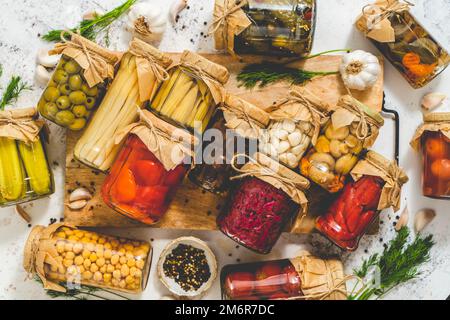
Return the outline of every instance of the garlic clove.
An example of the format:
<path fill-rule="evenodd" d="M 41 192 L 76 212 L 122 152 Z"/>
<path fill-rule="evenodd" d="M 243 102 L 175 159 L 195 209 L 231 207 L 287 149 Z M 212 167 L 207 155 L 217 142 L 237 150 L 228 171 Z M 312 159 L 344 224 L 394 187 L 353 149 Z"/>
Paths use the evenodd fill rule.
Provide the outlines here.
<path fill-rule="evenodd" d="M 75 210 L 74 211 L 83 209 L 87 204 L 88 202 L 85 200 L 77 200 L 79 201 L 75 201 L 68 204 L 67 205 L 71 210 Z"/>
<path fill-rule="evenodd" d="M 282 125 L 283 129 L 289 132 L 290 133 L 294 132 L 296 128 L 295 122 L 287 119 L 283 121 Z"/>
<path fill-rule="evenodd" d="M 290 144 L 290 146 L 294 147 L 299 145 L 301 142 L 302 138 L 302 134 L 300 132 L 296 131 L 288 135 L 288 140 Z"/>
<path fill-rule="evenodd" d="M 290 146 L 289 142 L 285 141 L 281 141 L 279 144 L 278 148 L 277 150 L 279 154 L 286 152 L 288 149 L 289 151 Z"/>
<path fill-rule="evenodd" d="M 38 51 L 37 60 L 37 64 L 41 65 L 47 68 L 55 68 L 57 65 L 59 61 L 61 56 L 59 55 L 49 55 L 47 49 L 41 49 Z"/>
<path fill-rule="evenodd" d="M 46 86 L 49 82 L 51 78 L 51 72 L 48 71 L 45 67 L 41 65 L 37 65 L 35 72 L 35 79 L 37 84 L 41 86 Z"/>
<path fill-rule="evenodd" d="M 441 105 L 443 102 L 447 97 L 444 93 L 433 92 L 426 95 L 422 98 L 422 103 L 421 101 L 422 108 L 426 110 L 426 111 L 430 111 Z"/>
<path fill-rule="evenodd" d="M 77 188 L 70 194 L 69 198 L 69 202 L 73 202 L 81 200 L 88 200 L 92 199 L 92 196 L 90 192 L 85 188 Z"/>
<path fill-rule="evenodd" d="M 414 225 L 416 233 L 419 233 L 424 230 L 426 226 L 431 223 L 431 222 L 436 216 L 436 212 L 432 209 L 423 209 L 418 212 L 415 217 L 415 221 Z"/>
<path fill-rule="evenodd" d="M 286 140 L 288 136 L 289 133 L 286 130 L 282 129 L 277 129 L 274 133 L 274 134 L 278 139 L 282 140 Z"/>
<path fill-rule="evenodd" d="M 184 10 L 187 6 L 188 1 L 186 0 L 175 0 L 172 4 L 169 10 L 169 15 L 172 23 L 175 24 L 176 24 L 177 20 L 178 15 L 179 17 L 180 12 Z"/>
<path fill-rule="evenodd" d="M 396 225 L 395 224 L 395 229 L 396 231 L 400 231 L 403 227 L 408 225 L 409 219 L 409 211 L 407 207 L 406 206 L 399 218 Z"/>

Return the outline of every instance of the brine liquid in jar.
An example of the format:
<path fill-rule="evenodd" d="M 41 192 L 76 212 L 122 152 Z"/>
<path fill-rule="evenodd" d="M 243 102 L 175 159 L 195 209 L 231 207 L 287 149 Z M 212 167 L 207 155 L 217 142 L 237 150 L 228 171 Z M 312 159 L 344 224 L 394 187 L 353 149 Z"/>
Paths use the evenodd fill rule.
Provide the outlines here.
<path fill-rule="evenodd" d="M 428 197 L 435 198 L 442 198 L 446 199 L 450 198 L 450 139 L 440 132 L 426 131 L 423 135 L 421 145 L 422 145 L 423 159 L 423 194 Z"/>
<path fill-rule="evenodd" d="M 302 296 L 301 287 L 301 279 L 293 264 L 287 259 L 282 260 L 244 264 L 228 265 L 223 268 L 221 274 L 221 287 L 223 300 L 280 300 Z"/>
<path fill-rule="evenodd" d="M 167 171 L 162 164 L 140 139 L 135 135 L 131 133 L 113 165 L 110 173 L 106 179 L 102 188 L 102 197 L 106 204 L 120 213 L 130 218 L 150 225 L 158 222 L 163 216 L 167 210 L 179 186 L 182 182 L 188 170 L 188 166 L 183 164 L 179 165 L 172 170 Z"/>

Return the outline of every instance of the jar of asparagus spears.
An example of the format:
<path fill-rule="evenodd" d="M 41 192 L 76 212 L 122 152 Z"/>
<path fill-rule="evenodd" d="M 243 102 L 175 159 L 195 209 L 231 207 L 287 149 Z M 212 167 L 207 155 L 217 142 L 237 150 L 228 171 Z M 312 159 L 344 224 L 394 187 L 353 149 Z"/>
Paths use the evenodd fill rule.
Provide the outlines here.
<path fill-rule="evenodd" d="M 103 171 L 108 171 L 120 148 L 120 145 L 116 145 L 111 138 L 118 132 L 138 119 L 138 109 L 144 106 L 145 102 L 153 99 L 160 84 L 169 78 L 166 68 L 172 64 L 172 60 L 165 54 L 148 44 L 138 39 L 134 39 L 130 44 L 130 49 L 122 58 L 120 67 L 114 80 L 108 90 L 102 102 L 82 136 L 75 146 L 74 155 L 76 159 L 93 168 Z"/>
<path fill-rule="evenodd" d="M 0 111 L 0 205 L 1 207 L 28 201 L 47 196 L 54 192 L 54 184 L 53 177 L 44 146 L 44 142 L 48 140 L 46 127 L 44 121 L 37 119 L 37 110 L 34 108 L 18 109 L 4 111 Z"/>
<path fill-rule="evenodd" d="M 405 1 L 393 0 L 389 1 L 377 1 L 375 4 L 364 7 L 363 12 L 355 26 L 368 37 L 372 42 L 387 58 L 414 88 L 421 88 L 430 82 L 446 68 L 450 62 L 450 57 L 447 52 L 436 40 L 417 20 L 409 11 L 410 4 Z"/>
<path fill-rule="evenodd" d="M 372 110 L 357 100 L 350 96 L 343 96 L 338 103 L 336 108 L 331 115 L 331 119 L 322 126 L 322 130 L 317 140 L 311 149 L 307 153 L 305 157 L 301 159 L 300 168 L 301 173 L 331 193 L 335 193 L 341 190 L 344 186 L 346 177 L 356 164 L 363 149 L 371 147 L 374 143 L 378 135 L 380 127 L 384 124 L 384 120 L 378 112 Z"/>
<path fill-rule="evenodd" d="M 225 94 L 223 86 L 228 80 L 229 74 L 226 68 L 211 61 L 195 53 L 188 51 L 184 51 L 178 64 L 172 67 L 169 72 L 170 76 L 169 80 L 164 82 L 159 89 L 155 97 L 151 102 L 151 109 L 167 121 L 192 131 L 203 132 L 211 119 L 218 105 L 223 102 Z"/>
<path fill-rule="evenodd" d="M 315 0 L 216 0 L 215 6 L 213 27 L 216 49 L 221 50 L 225 49 L 232 54 L 244 54 L 249 53 L 276 56 L 292 56 L 303 57 L 309 55 L 312 47 L 315 27 L 316 11 L 316 5 Z"/>
<path fill-rule="evenodd" d="M 189 176 L 190 180 L 204 189 L 213 193 L 222 194 L 228 191 L 229 183 L 229 177 L 233 171 L 230 163 L 235 153 L 253 154 L 257 149 L 257 139 L 269 122 L 269 116 L 267 112 L 246 101 L 231 94 L 227 93 L 224 102 L 216 113 L 212 120 L 208 130 L 215 129 L 219 132 L 213 132 L 207 137 L 211 137 L 218 133 L 220 137 L 215 138 L 211 145 L 214 145 L 214 154 L 206 154 L 208 145 L 205 146 L 203 154 L 202 163 L 197 165 L 190 171 Z M 220 138 L 222 142 L 219 149 L 216 141 Z M 235 150 L 240 147 L 244 150 Z"/>
<path fill-rule="evenodd" d="M 25 245 L 23 266 L 30 276 L 38 276 L 43 283 L 45 289 L 61 292 L 66 292 L 67 289 L 75 289 L 81 285 L 91 286 L 136 294 L 142 292 L 146 287 L 150 271 L 152 256 L 152 246 L 147 242 L 104 235 L 89 231 L 81 230 L 68 224 L 56 223 L 48 227 L 40 226 L 35 226 L 32 230 Z"/>
<path fill-rule="evenodd" d="M 298 167 L 300 160 L 309 147 L 312 142 L 314 145 L 320 132 L 321 125 L 328 120 L 328 114 L 329 106 L 323 102 L 311 92 L 304 88 L 298 88 L 291 91 L 288 97 L 267 109 L 270 115 L 271 121 L 267 130 L 260 137 L 260 150 L 267 155 L 278 160 L 290 168 L 294 168 Z"/>
<path fill-rule="evenodd" d="M 114 78 L 115 66 L 120 60 L 120 55 L 105 49 L 94 43 L 76 34 L 71 34 L 71 40 L 65 40 L 61 43 L 56 44 L 55 48 L 49 54 L 62 54 L 62 57 L 54 73 L 38 103 L 38 111 L 47 119 L 71 130 L 78 131 L 83 129 L 92 113 L 100 103 L 104 95 L 108 80 Z"/>

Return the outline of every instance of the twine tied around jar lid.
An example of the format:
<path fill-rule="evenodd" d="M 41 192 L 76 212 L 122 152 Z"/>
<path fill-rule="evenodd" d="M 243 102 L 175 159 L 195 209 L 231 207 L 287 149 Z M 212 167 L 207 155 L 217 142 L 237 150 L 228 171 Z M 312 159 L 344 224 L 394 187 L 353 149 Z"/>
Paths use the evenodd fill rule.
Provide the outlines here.
<path fill-rule="evenodd" d="M 446 138 L 450 140 L 450 113 L 430 113 L 424 116 L 424 123 L 418 127 L 410 143 L 411 146 L 414 150 L 419 151 L 421 147 L 421 138 L 424 133 L 428 131 L 433 132 L 439 132 L 445 136 Z"/>
<path fill-rule="evenodd" d="M 108 78 L 113 79 L 114 77 L 115 66 L 121 59 L 122 54 L 112 52 L 83 37 L 79 34 L 73 32 L 69 30 L 61 31 L 61 43 L 57 43 L 53 49 L 49 51 L 49 55 L 61 54 L 65 55 L 75 60 L 81 67 L 84 71 L 84 77 L 88 84 L 91 88 Z M 65 34 L 69 34 L 72 38 L 69 40 L 65 38 Z"/>
<path fill-rule="evenodd" d="M 0 136 L 22 141 L 27 143 L 36 141 L 42 128 L 48 129 L 44 121 L 40 119 L 36 119 L 38 115 L 35 108 L 28 108 L 24 109 L 17 109 L 0 111 Z"/>
<path fill-rule="evenodd" d="M 239 174 L 229 179 L 233 180 L 240 179 L 251 176 L 262 180 L 285 192 L 293 201 L 300 205 L 304 214 L 306 214 L 308 201 L 303 191 L 308 189 L 311 183 L 308 180 L 265 155 L 258 152 L 252 157 L 245 154 L 237 154 L 232 158 L 231 163 L 232 168 Z M 236 163 L 238 158 L 250 160 L 240 168 L 238 168 Z"/>
<path fill-rule="evenodd" d="M 393 207 L 395 213 L 400 209 L 401 193 L 402 186 L 407 183 L 409 179 L 405 172 L 393 161 L 390 161 L 381 155 L 373 151 L 369 151 L 362 160 L 360 160 L 352 170 L 351 174 L 355 181 L 357 181 L 365 175 L 379 177 L 385 181 L 380 198 L 377 209 L 381 210 Z"/>

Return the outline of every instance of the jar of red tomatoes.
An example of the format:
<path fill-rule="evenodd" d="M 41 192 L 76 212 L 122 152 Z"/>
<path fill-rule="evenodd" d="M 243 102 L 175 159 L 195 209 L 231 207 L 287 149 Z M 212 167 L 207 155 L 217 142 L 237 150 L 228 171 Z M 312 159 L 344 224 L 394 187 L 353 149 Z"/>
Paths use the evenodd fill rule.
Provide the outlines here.
<path fill-rule="evenodd" d="M 423 157 L 423 194 L 428 197 L 435 198 L 450 199 L 450 113 L 430 113 L 424 117 L 424 124 L 419 127 L 411 143 L 411 144 L 416 151 L 422 151 Z"/>
<path fill-rule="evenodd" d="M 309 300 L 321 299 L 334 300 L 341 300 L 346 299 L 346 288 L 344 280 L 344 273 L 341 261 L 332 259 L 327 260 L 312 256 L 307 252 L 302 252 L 296 258 L 245 264 L 228 265 L 223 268 L 221 272 L 221 282 L 222 298 L 226 300 Z"/>
<path fill-rule="evenodd" d="M 234 166 L 239 173 L 232 180 L 239 179 L 229 200 L 227 209 L 219 216 L 217 221 L 220 230 L 226 235 L 240 244 L 260 254 L 269 254 L 283 231 L 296 217 L 298 212 L 306 210 L 307 199 L 303 192 L 310 186 L 308 180 L 264 155 L 257 152 L 254 157 L 239 170 Z"/>
<path fill-rule="evenodd" d="M 394 161 L 390 161 L 381 155 L 370 150 L 358 163 L 354 168 L 351 173 L 353 181 L 347 183 L 343 190 L 332 204 L 324 215 L 319 217 L 316 222 L 316 228 L 329 239 L 338 246 L 344 250 L 353 251 L 357 249 L 359 241 L 383 209 L 393 207 L 394 211 L 398 211 L 400 206 L 401 188 L 408 181 L 408 177 L 405 173 Z"/>
<path fill-rule="evenodd" d="M 146 110 L 139 110 L 140 122 L 131 125 L 124 129 L 121 136 L 117 136 L 116 142 L 120 142 L 125 135 L 129 134 L 126 141 L 113 165 L 111 170 L 102 187 L 102 196 L 105 203 L 118 212 L 130 218 L 149 225 L 156 223 L 160 220 L 168 209 L 170 203 L 183 180 L 189 168 L 188 164 L 192 155 L 191 149 L 194 137 L 185 130 L 178 129 L 158 118 Z"/>
<path fill-rule="evenodd" d="M 233 171 L 230 165 L 231 158 L 236 151 L 235 147 L 244 149 L 236 152 L 253 153 L 257 150 L 257 138 L 268 124 L 270 119 L 268 113 L 256 106 L 234 95 L 227 94 L 224 102 L 216 113 L 212 120 L 212 125 L 208 128 L 208 132 L 204 137 L 212 140 L 211 145 L 206 145 L 203 151 L 203 163 L 198 165 L 189 173 L 189 177 L 192 182 L 206 190 L 218 194 L 224 194 L 228 191 L 229 185 L 229 178 Z M 220 135 L 222 143 L 219 149 L 217 140 Z M 209 150 L 214 151 L 214 154 L 210 154 L 205 151 Z M 215 146 L 212 150 L 210 146 Z"/>

